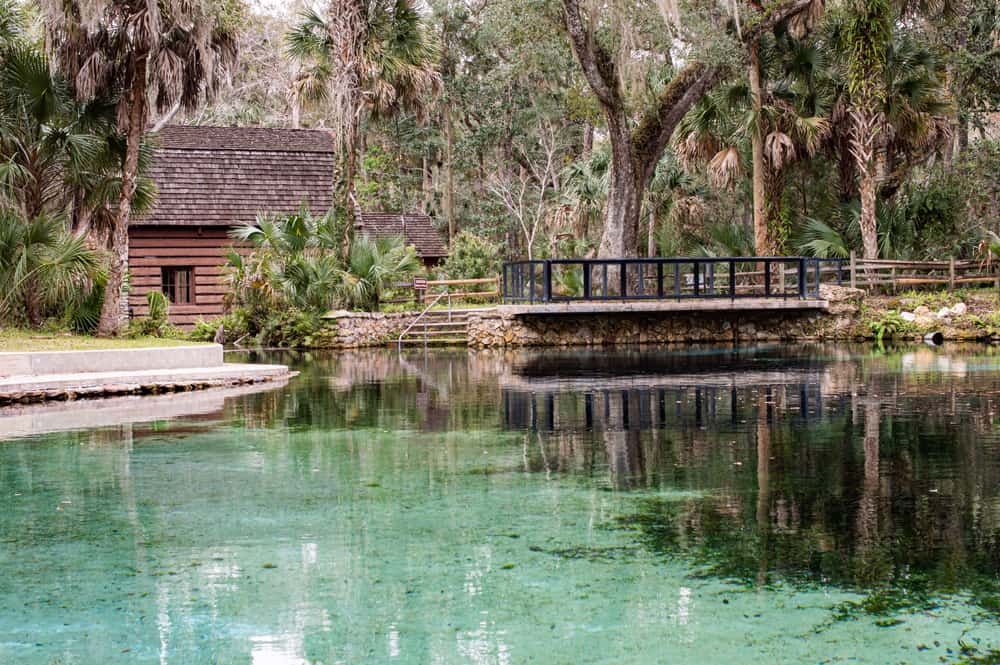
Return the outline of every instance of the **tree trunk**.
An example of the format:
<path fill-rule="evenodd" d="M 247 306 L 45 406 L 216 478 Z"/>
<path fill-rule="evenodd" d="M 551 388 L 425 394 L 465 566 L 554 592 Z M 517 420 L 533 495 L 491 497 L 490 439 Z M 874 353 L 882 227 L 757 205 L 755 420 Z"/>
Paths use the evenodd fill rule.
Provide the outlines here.
<path fill-rule="evenodd" d="M 856 186 L 855 169 L 855 161 L 851 153 L 851 144 L 850 137 L 842 135 L 837 139 L 838 188 L 839 199 L 842 203 L 846 203 L 853 198 Z"/>
<path fill-rule="evenodd" d="M 764 143 L 762 128 L 762 96 L 758 50 L 758 45 L 755 41 L 750 48 L 750 58 L 749 77 L 752 105 L 756 118 L 752 134 L 752 184 L 754 241 L 756 255 L 764 256 L 770 253 L 770 244 L 765 184 Z"/>
<path fill-rule="evenodd" d="M 590 122 L 586 122 L 584 127 L 582 153 L 581 156 L 584 161 L 590 160 L 592 154 L 594 135 L 594 126 Z"/>
<path fill-rule="evenodd" d="M 301 110 L 300 99 L 300 94 L 297 88 L 293 88 L 289 97 L 291 116 L 291 124 L 293 129 L 298 129 L 300 126 L 300 114 Z"/>
<path fill-rule="evenodd" d="M 355 126 L 345 144 L 346 150 L 342 179 L 340 186 L 341 191 L 339 194 L 344 198 L 346 218 L 347 222 L 345 226 L 341 249 L 342 256 L 346 261 L 349 255 L 351 242 L 356 226 L 361 223 L 361 217 L 362 211 L 356 193 L 355 182 L 357 174 L 357 153 L 359 149 L 359 134 Z"/>
<path fill-rule="evenodd" d="M 876 214 L 877 196 L 876 178 L 873 169 L 868 168 L 861 175 L 859 186 L 860 190 L 861 208 L 859 222 L 862 238 L 864 255 L 865 259 L 878 259 L 877 218 Z"/>
<path fill-rule="evenodd" d="M 647 233 L 647 246 L 646 257 L 653 257 L 657 255 L 656 239 L 655 235 L 656 231 L 656 215 L 650 210 L 649 215 Z"/>
<path fill-rule="evenodd" d="M 598 251 L 598 258 L 612 258 L 637 256 L 639 216 L 642 199 L 642 189 L 640 188 L 633 159 L 631 138 L 623 113 L 621 118 L 609 117 L 609 128 L 612 156 L 609 175 L 608 192 L 603 231 Z"/>
<path fill-rule="evenodd" d="M 43 314 L 41 309 L 40 294 L 36 278 L 33 276 L 24 282 L 22 287 L 24 294 L 24 304 L 26 317 L 30 326 L 34 328 L 40 327 L 43 323 Z"/>
<path fill-rule="evenodd" d="M 120 332 L 122 324 L 121 300 L 128 266 L 128 233 L 132 204 L 136 188 L 140 147 L 146 120 L 146 74 L 148 53 L 138 53 L 135 60 L 130 93 L 130 106 L 126 139 L 126 153 L 122 171 L 122 183 L 117 214 L 109 238 L 110 261 L 97 333 L 100 336 L 116 335 Z"/>
<path fill-rule="evenodd" d="M 644 191 L 651 179 L 676 126 L 691 107 L 707 93 L 720 77 L 722 69 L 702 63 L 691 63 L 678 72 L 662 90 L 653 104 L 644 110 L 634 131 L 629 130 L 630 113 L 622 89 L 622 83 L 613 58 L 593 37 L 592 26 L 585 25 L 578 0 L 563 0 L 567 30 L 573 50 L 589 85 L 605 112 L 612 150 L 612 161 L 609 176 L 609 191 L 605 217 L 605 225 L 598 253 L 601 258 L 636 256 L 640 209 Z"/>
<path fill-rule="evenodd" d="M 767 241 L 762 250 L 758 248 L 758 252 L 764 251 L 762 255 L 781 255 L 784 251 L 784 245 L 788 234 L 782 214 L 782 203 L 783 193 L 786 186 L 786 175 L 782 172 L 773 170 L 765 164 L 763 176 L 765 192 L 765 222 Z"/>
<path fill-rule="evenodd" d="M 450 107 L 445 104 L 444 114 L 446 141 L 446 182 L 445 215 L 447 221 L 448 235 L 448 240 L 450 244 L 455 234 L 454 211 L 454 191 L 453 168 L 453 129 L 451 117 Z"/>
<path fill-rule="evenodd" d="M 427 154 L 423 153 L 421 161 L 421 190 L 422 195 L 419 209 L 422 214 L 427 214 L 431 204 L 432 198 L 433 185 L 430 170 L 430 163 Z"/>
<path fill-rule="evenodd" d="M 852 141 L 851 148 L 858 173 L 861 207 L 859 219 L 864 255 L 866 259 L 878 259 L 877 212 L 878 178 L 877 151 L 877 136 L 879 120 L 876 114 L 857 108 L 853 113 Z"/>

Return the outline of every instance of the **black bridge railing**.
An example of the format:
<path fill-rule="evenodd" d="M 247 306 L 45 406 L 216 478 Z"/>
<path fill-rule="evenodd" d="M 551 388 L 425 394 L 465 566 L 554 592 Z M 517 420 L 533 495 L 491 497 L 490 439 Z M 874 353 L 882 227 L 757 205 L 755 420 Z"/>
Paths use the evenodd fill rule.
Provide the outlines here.
<path fill-rule="evenodd" d="M 821 283 L 843 284 L 848 277 L 844 259 L 823 259 L 800 257 L 686 257 L 676 258 L 586 259 L 554 259 L 508 262 L 503 265 L 501 280 L 502 301 L 512 303 L 549 303 L 574 301 L 737 298 L 817 298 Z"/>

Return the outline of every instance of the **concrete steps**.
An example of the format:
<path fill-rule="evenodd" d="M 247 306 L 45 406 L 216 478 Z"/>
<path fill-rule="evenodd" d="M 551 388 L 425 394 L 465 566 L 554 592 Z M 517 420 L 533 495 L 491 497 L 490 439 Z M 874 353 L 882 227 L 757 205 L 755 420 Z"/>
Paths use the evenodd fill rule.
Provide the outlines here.
<path fill-rule="evenodd" d="M 493 308 L 474 308 L 476 309 L 446 310 L 431 310 L 425 313 L 416 324 L 399 339 L 395 343 L 404 346 L 424 345 L 429 346 L 459 346 L 468 344 L 468 318 L 470 314 L 493 310 Z"/>

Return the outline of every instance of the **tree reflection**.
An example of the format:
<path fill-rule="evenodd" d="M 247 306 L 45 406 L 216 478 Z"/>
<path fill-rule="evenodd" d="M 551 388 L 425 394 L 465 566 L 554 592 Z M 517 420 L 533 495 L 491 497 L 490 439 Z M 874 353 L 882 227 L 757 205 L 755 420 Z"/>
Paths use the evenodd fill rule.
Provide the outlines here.
<path fill-rule="evenodd" d="M 822 367 L 798 363 L 778 374 L 748 371 L 748 357 L 739 358 L 740 372 L 721 362 L 714 372 L 699 362 L 687 369 L 673 359 L 670 375 L 634 374 L 629 377 L 602 372 L 576 385 L 532 368 L 503 391 L 504 426 L 537 436 L 548 460 L 559 459 L 558 469 L 587 474 L 619 491 L 636 491 L 636 511 L 617 520 L 617 528 L 632 529 L 651 550 L 671 557 L 686 556 L 711 574 L 733 577 L 758 585 L 824 581 L 868 591 L 907 589 L 907 603 L 918 602 L 932 592 L 969 590 L 996 612 L 1000 558 L 1000 454 L 993 423 L 1000 394 L 1000 383 L 991 373 L 971 382 L 963 376 L 932 371 L 909 374 L 897 372 L 900 356 L 857 361 L 836 358 Z M 686 501 L 658 498 L 640 490 L 697 490 L 704 498 Z M 600 451 L 596 467 L 580 464 L 589 450 Z"/>

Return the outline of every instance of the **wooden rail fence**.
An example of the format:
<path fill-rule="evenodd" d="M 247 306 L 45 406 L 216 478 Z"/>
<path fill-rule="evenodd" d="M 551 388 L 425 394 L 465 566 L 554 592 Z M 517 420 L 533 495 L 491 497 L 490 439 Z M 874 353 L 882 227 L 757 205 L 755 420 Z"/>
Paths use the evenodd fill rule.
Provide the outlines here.
<path fill-rule="evenodd" d="M 1000 261 L 957 260 L 953 258 L 940 261 L 914 261 L 881 259 L 875 260 L 866 260 L 857 257 L 852 253 L 847 267 L 850 285 L 857 288 L 868 289 L 881 289 L 893 291 L 915 287 L 930 286 L 946 286 L 950 291 L 962 285 L 979 284 L 992 284 L 1000 289 Z"/>
<path fill-rule="evenodd" d="M 426 280 L 421 283 L 416 281 L 410 282 L 394 283 L 392 286 L 398 289 L 413 289 L 413 297 L 391 299 L 384 302 L 399 303 L 414 302 L 423 303 L 428 301 L 448 289 L 451 300 L 472 299 L 495 300 L 499 298 L 500 277 L 496 276 L 487 278 L 443 280 Z M 491 290 L 471 290 L 483 288 L 487 285 L 493 286 Z M 451 288 L 458 288 L 459 291 L 451 292 Z M 419 286 L 424 286 L 427 288 L 415 288 Z"/>

